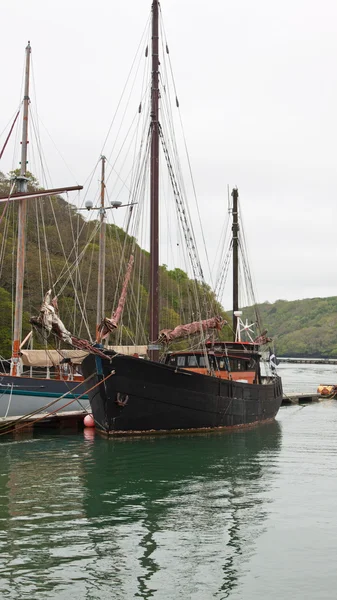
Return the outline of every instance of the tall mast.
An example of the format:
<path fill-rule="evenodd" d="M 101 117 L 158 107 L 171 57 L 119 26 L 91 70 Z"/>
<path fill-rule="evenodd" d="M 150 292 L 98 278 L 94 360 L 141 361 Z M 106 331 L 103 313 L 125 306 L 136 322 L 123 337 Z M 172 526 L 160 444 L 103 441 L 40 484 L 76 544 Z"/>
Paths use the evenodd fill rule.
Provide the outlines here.
<path fill-rule="evenodd" d="M 150 193 L 151 203 L 150 246 L 150 342 L 154 342 L 158 339 L 159 333 L 159 31 L 158 24 L 159 4 L 158 0 L 153 0 L 152 5 L 152 72 L 151 95 L 151 158 Z M 149 351 L 151 360 L 159 360 L 159 351 L 154 349 Z"/>
<path fill-rule="evenodd" d="M 234 313 L 239 310 L 239 304 L 238 275 L 238 234 L 239 230 L 238 217 L 238 192 L 237 188 L 232 189 L 233 206 L 232 211 L 233 221 L 232 228 L 233 250 L 233 323 L 234 341 L 237 324 L 237 318 Z"/>
<path fill-rule="evenodd" d="M 25 262 L 26 236 L 25 229 L 26 229 L 27 199 L 20 199 L 18 202 L 18 228 L 17 251 L 16 280 L 14 327 L 11 369 L 11 375 L 20 375 L 19 370 L 19 354 L 22 329 L 23 301 L 23 289 Z M 29 83 L 31 47 L 29 40 L 26 49 L 25 80 L 24 86 L 23 115 L 21 157 L 20 174 L 17 178 L 17 188 L 18 192 L 27 192 L 27 186 L 26 170 L 27 160 L 28 132 Z"/>
<path fill-rule="evenodd" d="M 106 224 L 105 219 L 106 213 L 104 205 L 105 193 L 105 163 L 106 159 L 105 156 L 101 156 L 101 195 L 100 218 L 99 248 L 98 282 L 97 305 L 96 335 L 96 341 L 100 342 L 100 337 L 98 329 L 104 316 L 105 308 L 105 242 Z"/>

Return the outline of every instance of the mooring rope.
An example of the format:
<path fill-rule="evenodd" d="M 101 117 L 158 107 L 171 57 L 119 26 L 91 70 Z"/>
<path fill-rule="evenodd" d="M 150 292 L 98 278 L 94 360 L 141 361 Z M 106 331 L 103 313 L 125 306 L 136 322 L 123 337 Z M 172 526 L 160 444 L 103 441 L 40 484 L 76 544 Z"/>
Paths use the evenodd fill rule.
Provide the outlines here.
<path fill-rule="evenodd" d="M 47 404 L 35 410 L 20 417 L 13 423 L 9 424 L 7 423 L 0 427 L 0 431 L 18 423 L 26 419 L 28 419 L 36 414 L 40 414 L 41 410 L 46 411 L 50 407 L 61 400 L 74 391 L 80 386 L 88 381 L 92 376 L 91 374 L 86 380 L 80 382 L 71 390 L 69 390 L 61 396 L 53 400 Z M 74 401 L 81 397 L 79 396 L 71 400 Z"/>
<path fill-rule="evenodd" d="M 116 373 L 113 370 L 112 372 L 93 386 L 81 394 L 77 397 L 72 399 L 61 407 L 52 411 L 42 415 L 34 420 L 25 421 L 21 426 L 17 427 L 17 423 L 29 418 L 35 414 L 39 414 L 40 409 L 28 414 L 18 418 L 17 420 L 11 423 L 5 424 L 0 430 L 0 436 L 5 435 L 14 429 L 17 431 L 22 429 L 48 417 L 62 410 L 71 404 L 90 392 L 108 379 Z M 41 407 L 45 409 L 60 401 L 63 398 L 71 392 L 67 392 L 62 396 L 43 407 Z M 93 373 L 84 381 L 79 383 L 79 385 L 85 383 L 93 377 L 97 373 Z M 77 386 L 73 389 L 75 389 L 79 386 Z"/>

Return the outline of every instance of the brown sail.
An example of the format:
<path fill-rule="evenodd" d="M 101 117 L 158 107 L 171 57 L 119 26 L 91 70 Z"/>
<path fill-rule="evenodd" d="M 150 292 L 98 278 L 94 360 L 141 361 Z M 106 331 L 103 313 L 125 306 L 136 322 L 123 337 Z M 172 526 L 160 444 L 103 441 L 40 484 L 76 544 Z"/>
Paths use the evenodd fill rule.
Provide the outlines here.
<path fill-rule="evenodd" d="M 204 332 L 210 329 L 221 330 L 223 326 L 227 324 L 227 321 L 218 316 L 216 316 L 205 320 L 197 321 L 187 324 L 183 325 L 179 325 L 174 329 L 164 329 L 160 331 L 158 341 L 161 343 L 168 343 L 172 341 L 188 337 L 195 334 Z"/>

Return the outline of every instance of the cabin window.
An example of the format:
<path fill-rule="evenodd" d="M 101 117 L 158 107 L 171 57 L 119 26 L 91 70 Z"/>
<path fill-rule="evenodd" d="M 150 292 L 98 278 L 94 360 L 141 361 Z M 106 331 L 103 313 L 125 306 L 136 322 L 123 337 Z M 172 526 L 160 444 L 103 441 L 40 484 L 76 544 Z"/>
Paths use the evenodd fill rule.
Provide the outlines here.
<path fill-rule="evenodd" d="M 188 356 L 188 366 L 190 367 L 194 367 L 198 366 L 197 357 L 194 355 L 190 355 L 192 356 Z"/>
<path fill-rule="evenodd" d="M 207 367 L 206 360 L 205 356 L 199 356 L 199 366 L 205 368 Z"/>
<path fill-rule="evenodd" d="M 177 359 L 177 366 L 180 367 L 184 367 L 185 365 L 185 356 L 178 356 Z"/>
<path fill-rule="evenodd" d="M 233 357 L 230 361 L 230 367 L 233 372 L 244 371 L 248 370 L 246 368 L 247 364 L 246 361 L 240 359 L 234 358 Z"/>
<path fill-rule="evenodd" d="M 231 370 L 235 372 L 244 371 L 255 371 L 256 367 L 256 360 L 252 358 L 249 361 L 247 360 L 236 358 L 231 358 L 230 361 L 230 366 Z"/>
<path fill-rule="evenodd" d="M 217 369 L 229 371 L 229 362 L 227 358 L 223 356 L 218 357 L 216 358 L 217 362 Z"/>
<path fill-rule="evenodd" d="M 174 356 L 170 356 L 169 360 L 169 364 L 172 365 L 176 365 L 176 357 Z"/>

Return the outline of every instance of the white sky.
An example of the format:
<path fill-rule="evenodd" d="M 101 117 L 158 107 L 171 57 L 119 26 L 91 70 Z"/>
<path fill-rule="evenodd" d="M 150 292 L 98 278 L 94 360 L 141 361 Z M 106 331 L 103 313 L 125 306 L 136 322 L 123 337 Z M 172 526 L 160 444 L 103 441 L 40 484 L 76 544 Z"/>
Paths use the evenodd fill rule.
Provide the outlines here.
<path fill-rule="evenodd" d="M 227 205 L 227 185 L 238 185 L 258 301 L 337 295 L 336 265 L 337 253 L 336 227 L 337 159 L 337 3 L 333 0 L 282 0 L 212 0 L 162 0 L 161 5 L 188 147 L 211 259 L 215 254 Z M 1 95 L 0 132 L 4 129 L 20 102 L 25 48 L 28 38 L 31 42 L 38 114 L 65 162 L 61 160 L 49 142 L 46 147 L 46 157 L 53 186 L 85 182 L 97 160 L 150 11 L 151 0 L 106 1 L 60 0 L 56 3 L 39 0 L 4 2 L 1 9 L 2 34 L 0 39 L 2 91 Z M 0 167 L 5 172 L 17 166 L 10 147 Z"/>

